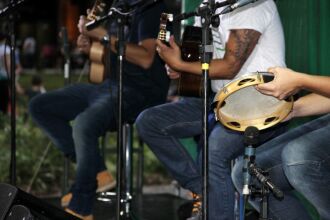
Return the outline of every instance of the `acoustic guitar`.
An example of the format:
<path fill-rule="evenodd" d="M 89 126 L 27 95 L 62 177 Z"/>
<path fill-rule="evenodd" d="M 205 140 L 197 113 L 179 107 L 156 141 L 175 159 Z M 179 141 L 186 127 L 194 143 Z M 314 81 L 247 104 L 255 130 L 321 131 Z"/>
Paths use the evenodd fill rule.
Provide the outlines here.
<path fill-rule="evenodd" d="M 94 83 L 99 83 L 103 82 L 106 77 L 106 64 L 106 53 L 106 49 L 105 47 L 100 41 L 92 40 L 91 47 L 89 55 L 90 64 L 89 77 L 89 82 Z M 88 14 L 87 17 L 88 21 L 92 21 L 98 19 L 105 14 L 106 10 L 105 11 L 106 4 L 101 0 L 96 0 L 91 10 Z"/>
<path fill-rule="evenodd" d="M 180 49 L 181 49 L 181 56 L 184 61 L 192 62 L 200 60 L 200 55 L 199 48 L 202 42 L 202 31 L 200 27 L 186 26 L 182 37 Z M 197 75 L 185 72 L 181 73 L 177 83 L 177 92 L 179 96 L 200 97 L 202 96 L 203 86 L 203 82 L 202 77 Z M 167 30 L 169 21 L 170 23 L 173 19 L 173 15 L 165 13 L 162 13 L 160 20 L 160 30 L 158 35 L 158 39 L 167 44 L 169 40 L 170 35 L 170 31 Z"/>

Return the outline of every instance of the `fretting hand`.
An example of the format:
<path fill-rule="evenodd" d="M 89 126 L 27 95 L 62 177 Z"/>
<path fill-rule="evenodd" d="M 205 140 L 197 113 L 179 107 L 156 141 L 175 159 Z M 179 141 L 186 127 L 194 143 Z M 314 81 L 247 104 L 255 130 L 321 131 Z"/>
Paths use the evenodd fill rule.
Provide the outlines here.
<path fill-rule="evenodd" d="M 169 67 L 173 70 L 178 70 L 181 62 L 182 62 L 181 56 L 181 52 L 179 46 L 175 43 L 174 38 L 175 37 L 171 36 L 169 44 L 169 46 L 168 46 L 160 41 L 161 40 L 157 40 L 157 51 L 159 55 Z"/>
<path fill-rule="evenodd" d="M 91 43 L 90 38 L 84 35 L 80 34 L 77 39 L 77 46 L 81 52 L 86 53 L 84 54 L 89 54 L 91 46 Z"/>

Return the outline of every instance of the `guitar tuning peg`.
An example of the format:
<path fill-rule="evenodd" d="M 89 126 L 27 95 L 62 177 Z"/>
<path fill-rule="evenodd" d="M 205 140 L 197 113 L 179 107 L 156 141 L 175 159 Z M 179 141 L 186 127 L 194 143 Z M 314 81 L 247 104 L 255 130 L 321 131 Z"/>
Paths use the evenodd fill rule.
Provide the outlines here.
<path fill-rule="evenodd" d="M 168 21 L 172 22 L 173 20 L 173 14 L 167 14 L 167 17 Z"/>
<path fill-rule="evenodd" d="M 168 42 L 170 41 L 170 37 L 171 35 L 170 31 L 166 31 L 165 41 Z"/>

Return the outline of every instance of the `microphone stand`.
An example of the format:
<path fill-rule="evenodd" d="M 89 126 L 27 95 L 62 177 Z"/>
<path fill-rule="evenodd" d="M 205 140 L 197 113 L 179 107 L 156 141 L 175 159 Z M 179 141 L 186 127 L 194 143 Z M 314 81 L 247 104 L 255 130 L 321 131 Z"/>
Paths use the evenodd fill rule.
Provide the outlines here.
<path fill-rule="evenodd" d="M 208 137 L 209 131 L 208 124 L 209 102 L 209 83 L 208 85 L 209 77 L 209 66 L 212 58 L 213 50 L 210 25 L 219 25 L 219 20 L 214 20 L 213 15 L 217 7 L 214 0 L 209 0 L 206 4 L 205 2 L 203 7 L 198 8 L 197 13 L 201 18 L 202 24 L 202 42 L 200 50 L 201 56 L 201 65 L 203 80 L 203 135 L 202 133 L 203 139 L 204 149 L 202 152 L 202 173 L 203 179 L 202 202 L 202 220 L 208 220 L 208 196 L 209 186 L 208 187 L 209 172 L 208 174 L 209 167 L 208 163 L 209 159 L 209 150 Z"/>
<path fill-rule="evenodd" d="M 131 219 L 131 205 L 130 203 L 132 199 L 128 188 L 125 170 L 126 165 L 125 162 L 126 150 L 123 139 L 124 139 L 123 118 L 123 62 L 125 55 L 125 47 L 124 28 L 131 13 L 123 13 L 119 12 L 119 10 L 112 8 L 110 12 L 106 15 L 97 20 L 87 23 L 86 26 L 87 30 L 91 30 L 106 20 L 111 19 L 115 19 L 118 27 L 117 34 L 117 62 L 117 71 L 118 83 L 117 100 L 118 104 L 117 109 L 117 150 L 117 170 L 116 177 L 117 181 L 116 190 L 116 220 L 127 220 Z"/>
<path fill-rule="evenodd" d="M 116 178 L 117 178 L 116 201 L 116 219 L 121 220 L 128 220 L 132 219 L 131 212 L 131 195 L 128 193 L 130 189 L 126 189 L 127 187 L 127 181 L 125 173 L 125 169 L 126 165 L 125 162 L 126 150 L 123 139 L 124 134 L 123 129 L 123 92 L 123 62 L 125 55 L 125 49 L 124 28 L 128 19 L 128 15 L 122 14 L 117 13 L 117 18 L 116 19 L 118 26 L 117 39 L 118 37 L 117 60 L 117 66 L 118 88 L 118 117 L 117 146 L 117 173 Z"/>
<path fill-rule="evenodd" d="M 117 71 L 118 83 L 117 100 L 118 104 L 117 109 L 117 130 L 117 170 L 116 177 L 117 181 L 116 190 L 116 220 L 122 220 L 131 219 L 131 213 L 130 215 L 131 208 L 130 204 L 131 200 L 131 197 L 129 193 L 125 193 L 130 189 L 127 189 L 125 170 L 125 163 L 126 149 L 124 146 L 123 135 L 124 137 L 123 120 L 123 79 L 123 62 L 125 55 L 125 41 L 124 30 L 130 13 L 123 13 L 115 8 L 111 8 L 109 13 L 102 17 L 97 20 L 87 23 L 86 26 L 87 30 L 91 30 L 99 25 L 106 20 L 115 19 L 118 27 L 117 34 L 117 39 L 118 39 L 116 47 L 117 51 Z"/>
<path fill-rule="evenodd" d="M 203 93 L 203 139 L 204 147 L 203 145 L 204 150 L 202 152 L 202 162 L 203 166 L 202 171 L 203 181 L 202 202 L 203 206 L 202 211 L 202 220 L 208 220 L 208 166 L 209 156 L 208 133 L 208 115 L 209 109 L 208 102 L 209 86 L 208 88 L 209 70 L 209 66 L 212 56 L 213 49 L 211 43 L 212 45 L 209 34 L 211 29 L 209 27 L 211 23 L 211 9 L 208 5 L 203 7 L 198 11 L 201 17 L 202 23 L 202 34 L 201 57 L 201 61 L 203 80 L 203 84 L 204 88 Z"/>
<path fill-rule="evenodd" d="M 124 28 L 127 22 L 128 18 L 131 14 L 131 12 L 127 12 L 123 13 L 116 9 L 112 8 L 108 14 L 104 16 L 97 20 L 87 23 L 86 26 L 87 30 L 90 30 L 97 26 L 107 19 L 116 19 L 117 24 L 118 28 L 117 35 L 118 43 L 117 48 L 117 66 L 118 88 L 118 117 L 117 121 L 118 125 L 117 136 L 117 172 L 116 177 L 117 181 L 116 192 L 116 220 L 130 220 L 135 218 L 131 211 L 131 205 L 132 197 L 130 191 L 130 184 L 128 181 L 129 170 L 125 169 L 130 165 L 126 164 L 127 149 L 123 140 L 125 135 L 123 127 L 123 83 L 123 62 L 125 55 L 125 47 Z M 150 0 L 145 3 L 143 1 L 139 1 L 131 7 L 135 8 L 139 6 L 144 9 L 153 4 L 159 0 Z"/>
<path fill-rule="evenodd" d="M 9 17 L 10 21 L 10 54 L 11 59 L 10 64 L 10 72 L 11 78 L 10 82 L 11 98 L 11 152 L 10 173 L 10 182 L 12 185 L 16 185 L 16 85 L 15 87 L 16 81 L 16 76 L 15 71 L 16 63 L 15 58 L 16 40 L 15 29 L 16 15 L 14 11 Z"/>
<path fill-rule="evenodd" d="M 116 219 L 122 219 L 122 196 L 124 185 L 122 182 L 122 179 L 124 176 L 122 172 L 124 170 L 124 166 L 123 161 L 124 161 L 123 154 L 123 130 L 122 126 L 123 122 L 122 113 L 122 101 L 123 79 L 122 75 L 123 71 L 123 60 L 125 55 L 124 36 L 124 22 L 122 17 L 117 17 L 118 30 L 117 35 L 118 41 L 117 66 L 118 88 L 118 117 L 117 146 L 117 186 L 116 199 L 117 197 L 116 204 Z"/>
<path fill-rule="evenodd" d="M 251 193 L 251 186 L 250 184 L 251 180 L 251 176 L 249 170 L 248 172 L 248 167 L 255 162 L 255 156 L 256 146 L 258 142 L 259 132 L 257 128 L 253 126 L 250 126 L 245 129 L 244 134 L 244 143 L 246 144 L 244 156 L 243 170 L 243 188 L 242 193 L 243 199 L 241 196 L 241 205 L 240 220 L 244 220 L 244 217 L 245 207 L 248 200 L 248 197 Z"/>
<path fill-rule="evenodd" d="M 15 70 L 16 64 L 15 60 L 16 38 L 15 31 L 16 15 L 15 10 L 17 6 L 24 2 L 22 0 L 18 1 L 12 0 L 7 6 L 0 10 L 0 18 L 5 16 L 9 16 L 9 33 L 10 55 L 10 87 L 11 95 L 10 99 L 11 105 L 11 147 L 10 166 L 9 171 L 10 182 L 12 185 L 16 185 L 16 88 L 15 84 L 16 80 Z"/>
<path fill-rule="evenodd" d="M 64 63 L 64 69 L 63 67 L 64 73 L 64 86 L 67 86 L 71 84 L 70 62 L 70 53 L 69 49 L 68 36 L 67 29 L 66 27 L 62 27 L 61 30 L 62 41 L 63 45 Z M 66 157 L 64 157 L 63 167 L 64 171 L 63 178 L 63 182 L 62 191 L 63 195 L 67 193 L 69 186 L 69 181 L 68 176 L 69 178 L 69 172 L 70 160 Z"/>
<path fill-rule="evenodd" d="M 202 164 L 203 187 L 202 192 L 202 220 L 208 220 L 208 193 L 209 189 L 208 182 L 209 174 L 208 176 L 209 165 L 208 167 L 209 155 L 208 133 L 209 128 L 208 124 L 209 102 L 209 67 L 212 57 L 213 49 L 210 25 L 215 26 L 219 26 L 220 22 L 219 16 L 214 16 L 216 9 L 223 6 L 228 5 L 231 1 L 226 1 L 221 3 L 217 3 L 213 0 L 209 0 L 208 2 L 204 3 L 204 5 L 198 8 L 195 12 L 185 13 L 174 18 L 174 21 L 182 20 L 192 16 L 200 16 L 202 23 L 202 43 L 200 48 L 201 62 L 203 81 L 203 131 L 202 135 L 203 139 Z"/>
<path fill-rule="evenodd" d="M 284 198 L 283 192 L 273 184 L 268 176 L 268 172 L 263 171 L 261 168 L 257 167 L 255 163 L 256 153 L 256 146 L 258 143 L 259 130 L 256 127 L 250 126 L 245 129 L 244 136 L 244 141 L 247 146 L 245 148 L 244 160 L 243 169 L 243 188 L 240 207 L 240 220 L 245 220 L 245 208 L 248 201 L 249 196 L 254 197 L 261 197 L 260 206 L 260 211 L 259 220 L 272 220 L 268 216 L 268 207 L 269 209 L 268 200 L 271 191 L 276 199 L 281 200 Z M 261 185 L 261 189 L 251 184 L 251 178 L 254 177 L 258 180 Z"/>

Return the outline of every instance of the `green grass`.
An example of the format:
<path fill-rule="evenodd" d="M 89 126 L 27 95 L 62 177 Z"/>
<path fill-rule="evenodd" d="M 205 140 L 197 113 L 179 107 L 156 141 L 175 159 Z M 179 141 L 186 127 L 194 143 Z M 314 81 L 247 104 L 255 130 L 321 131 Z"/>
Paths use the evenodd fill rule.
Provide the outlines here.
<path fill-rule="evenodd" d="M 63 87 L 65 85 L 65 81 L 63 75 L 59 73 L 60 74 L 46 74 L 42 72 L 37 72 L 33 74 L 22 74 L 19 79 L 19 82 L 23 88 L 28 89 L 31 85 L 31 80 L 33 75 L 38 75 L 42 78 L 44 87 L 45 87 L 47 91 L 50 91 L 59 88 Z M 84 82 L 88 82 L 87 77 L 87 75 L 83 75 L 81 76 L 76 74 L 71 76 L 71 83 Z"/>

